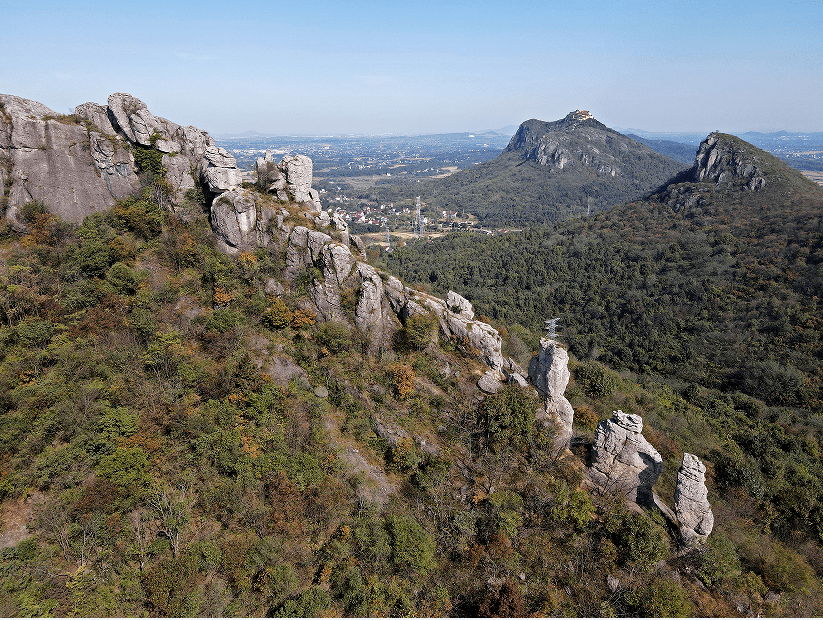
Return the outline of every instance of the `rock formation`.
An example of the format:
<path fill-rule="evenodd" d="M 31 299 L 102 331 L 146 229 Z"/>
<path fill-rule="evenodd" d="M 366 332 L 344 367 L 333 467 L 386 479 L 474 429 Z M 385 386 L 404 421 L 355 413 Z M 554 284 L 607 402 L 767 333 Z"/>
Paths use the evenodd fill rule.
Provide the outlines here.
<path fill-rule="evenodd" d="M 259 185 L 276 195 L 282 201 L 288 200 L 290 194 L 295 202 L 312 204 L 316 212 L 322 211 L 322 206 L 319 199 L 319 193 L 311 187 L 313 172 L 313 167 L 311 159 L 305 155 L 285 156 L 279 163 L 275 163 L 271 151 L 267 150 L 264 157 L 257 159 L 256 164 Z"/>
<path fill-rule="evenodd" d="M 19 217 L 19 209 L 24 203 L 36 200 L 47 204 L 53 213 L 70 222 L 78 222 L 91 212 L 111 208 L 116 198 L 126 197 L 138 189 L 139 183 L 134 167 L 134 160 L 125 141 L 104 134 L 92 127 L 79 124 L 72 118 L 59 114 L 39 103 L 11 95 L 0 95 L 0 166 L 5 214 L 13 228 L 19 231 L 26 229 Z"/>
<path fill-rule="evenodd" d="M 23 230 L 25 225 L 18 216 L 20 205 L 33 200 L 41 201 L 64 220 L 79 223 L 87 214 L 111 208 L 116 200 L 133 194 L 141 188 L 133 151 L 142 148 L 161 153 L 161 161 L 173 193 L 173 206 L 182 204 L 186 191 L 201 183 L 209 200 L 231 190 L 239 190 L 241 174 L 232 155 L 215 145 L 214 139 L 205 132 L 192 126 L 184 127 L 152 114 L 143 102 L 128 94 L 116 93 L 109 96 L 107 107 L 89 102 L 76 107 L 74 115 L 61 115 L 39 103 L 10 95 L 0 95 L 0 165 L 5 215 L 16 230 Z M 248 213 L 248 196 L 236 193 L 223 198 L 224 203 L 239 200 L 237 212 Z M 243 229 L 249 222 L 240 222 L 237 228 L 241 237 L 249 233 Z M 216 219 L 225 219 L 225 211 L 216 215 Z"/>
<path fill-rule="evenodd" d="M 529 376 L 535 388 L 544 399 L 542 417 L 555 422 L 558 430 L 557 446 L 567 446 L 572 436 L 572 430 L 574 411 L 569 401 L 565 398 L 564 393 L 570 379 L 570 373 L 568 369 L 569 356 L 566 350 L 557 342 L 543 337 L 540 342 L 540 349 L 537 356 L 532 358 L 529 365 Z"/>
<path fill-rule="evenodd" d="M 697 182 L 708 181 L 715 181 L 718 186 L 738 184 L 744 189 L 754 191 L 761 189 L 766 185 L 766 179 L 755 154 L 746 152 L 746 143 L 729 135 L 713 132 L 701 143 L 696 155 L 695 164 L 692 172 L 693 180 Z"/>
<path fill-rule="evenodd" d="M 603 488 L 624 494 L 627 499 L 641 506 L 650 507 L 654 504 L 652 488 L 662 471 L 662 458 L 654 448 L 642 435 L 643 422 L 641 417 L 618 410 L 614 412 L 612 418 L 600 422 L 595 433 L 590 474 L 594 482 Z"/>
<path fill-rule="evenodd" d="M 675 494 L 675 513 L 679 526 L 681 538 L 684 545 L 688 546 L 696 543 L 705 542 L 712 530 L 714 522 L 714 517 L 707 496 L 708 492 L 705 482 L 706 467 L 697 457 L 685 452 L 682 464 L 678 472 Z"/>

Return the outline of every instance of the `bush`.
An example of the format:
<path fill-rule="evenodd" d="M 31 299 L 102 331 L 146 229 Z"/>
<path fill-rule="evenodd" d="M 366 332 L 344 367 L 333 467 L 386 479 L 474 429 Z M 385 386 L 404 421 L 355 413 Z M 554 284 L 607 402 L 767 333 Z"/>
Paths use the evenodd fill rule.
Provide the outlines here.
<path fill-rule="evenodd" d="M 136 292 L 139 281 L 137 274 L 125 264 L 121 262 L 115 262 L 109 269 L 106 274 L 106 280 L 119 295 L 132 295 Z"/>
<path fill-rule="evenodd" d="M 316 617 L 322 617 L 329 614 L 323 614 L 330 606 L 332 602 L 329 594 L 324 590 L 318 586 L 313 586 L 302 592 L 296 599 L 287 601 L 274 613 L 274 617 L 303 617 L 307 618 Z"/>
<path fill-rule="evenodd" d="M 619 375 L 595 361 L 585 361 L 574 366 L 573 371 L 575 380 L 589 397 L 599 399 L 611 397 L 619 383 Z"/>
<path fill-rule="evenodd" d="M 117 202 L 114 208 L 114 213 L 122 227 L 133 232 L 143 239 L 153 239 L 159 236 L 162 231 L 163 213 L 158 205 L 147 199 L 130 197 Z"/>
<path fill-rule="evenodd" d="M 282 299 L 276 299 L 265 311 L 261 319 L 262 324 L 266 327 L 273 330 L 287 327 L 294 318 L 294 314 L 288 308 Z"/>
<path fill-rule="evenodd" d="M 436 547 L 433 539 L 416 520 L 411 517 L 396 515 L 386 517 L 386 528 L 390 536 L 393 562 L 398 569 L 415 572 L 425 573 L 435 568 L 435 553 Z"/>
<path fill-rule="evenodd" d="M 686 594 L 681 585 L 669 579 L 661 577 L 656 577 L 640 589 L 627 596 L 627 602 L 636 607 L 641 617 L 687 617 L 691 615 L 692 606 Z"/>
<path fill-rule="evenodd" d="M 528 445 L 534 433 L 534 425 L 537 403 L 534 397 L 527 391 L 516 385 L 509 385 L 496 393 L 487 397 L 479 406 L 479 423 L 489 447 L 496 450 L 506 447 L 522 447 Z"/>
<path fill-rule="evenodd" d="M 668 550 L 666 542 L 666 533 L 659 516 L 655 518 L 645 514 L 623 513 L 619 515 L 612 514 L 607 516 L 606 523 L 606 529 L 612 534 L 622 562 L 628 566 L 647 570 L 666 557 Z"/>
<path fill-rule="evenodd" d="M 406 322 L 405 327 L 405 333 L 407 342 L 410 347 L 418 351 L 424 349 L 435 341 L 439 324 L 437 317 L 431 313 L 427 313 L 409 317 Z"/>
<path fill-rule="evenodd" d="M 415 389 L 414 384 L 415 375 L 412 367 L 407 364 L 395 364 L 390 367 L 392 375 L 392 386 L 396 394 L 399 398 L 404 399 L 413 394 Z"/>
<path fill-rule="evenodd" d="M 353 342 L 350 328 L 344 324 L 335 321 L 331 321 L 322 325 L 315 333 L 315 338 L 320 345 L 325 347 L 329 352 L 334 354 L 344 352 L 350 350 Z"/>

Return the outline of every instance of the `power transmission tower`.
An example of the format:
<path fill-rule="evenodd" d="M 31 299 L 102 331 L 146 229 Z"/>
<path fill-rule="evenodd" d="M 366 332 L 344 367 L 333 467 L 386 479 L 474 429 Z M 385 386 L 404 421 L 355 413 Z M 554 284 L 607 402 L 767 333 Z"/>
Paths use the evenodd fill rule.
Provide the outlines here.
<path fill-rule="evenodd" d="M 390 233 L 388 224 L 386 224 L 386 237 L 387 249 L 390 250 L 391 246 Z"/>
<path fill-rule="evenodd" d="M 418 237 L 422 236 L 425 232 L 425 226 L 421 212 L 421 197 L 417 195 L 416 202 L 416 213 L 415 232 Z"/>
<path fill-rule="evenodd" d="M 556 340 L 558 336 L 557 332 L 561 326 L 558 322 L 560 320 L 558 316 L 558 318 L 554 318 L 544 321 L 546 324 L 545 330 L 547 330 L 547 337 L 551 340 Z"/>

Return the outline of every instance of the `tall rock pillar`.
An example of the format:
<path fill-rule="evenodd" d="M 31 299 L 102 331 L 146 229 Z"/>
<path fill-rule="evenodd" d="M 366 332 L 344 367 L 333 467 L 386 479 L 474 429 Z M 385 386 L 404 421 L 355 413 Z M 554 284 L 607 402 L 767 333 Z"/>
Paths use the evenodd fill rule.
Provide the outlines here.
<path fill-rule="evenodd" d="M 529 376 L 535 388 L 544 399 L 544 418 L 555 422 L 558 429 L 557 447 L 567 446 L 572 436 L 572 427 L 574 415 L 574 411 L 569 401 L 565 398 L 564 393 L 570 378 L 568 366 L 569 357 L 567 351 L 554 340 L 543 338 L 540 342 L 540 349 L 538 355 L 532 358 L 529 365 Z"/>
<path fill-rule="evenodd" d="M 687 546 L 697 543 L 704 543 L 712 531 L 714 519 L 707 497 L 708 492 L 705 483 L 705 476 L 706 468 L 699 458 L 689 453 L 685 453 L 682 464 L 678 472 L 675 494 L 675 511 L 683 544 Z"/>
<path fill-rule="evenodd" d="M 590 474 L 594 482 L 602 487 L 624 494 L 627 499 L 641 506 L 650 507 L 654 504 L 652 488 L 662 471 L 662 457 L 642 435 L 643 422 L 640 416 L 618 410 L 613 412 L 612 418 L 600 422 L 595 433 Z"/>

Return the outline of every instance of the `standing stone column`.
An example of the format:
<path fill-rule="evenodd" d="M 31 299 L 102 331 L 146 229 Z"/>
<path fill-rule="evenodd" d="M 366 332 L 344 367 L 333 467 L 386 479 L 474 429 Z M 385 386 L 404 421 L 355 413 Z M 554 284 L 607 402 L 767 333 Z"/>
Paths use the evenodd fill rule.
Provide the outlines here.
<path fill-rule="evenodd" d="M 678 521 L 683 544 L 687 546 L 697 543 L 705 543 L 713 528 L 714 518 L 707 497 L 708 492 L 705 483 L 705 476 L 706 468 L 699 458 L 689 453 L 685 453 L 682 464 L 678 472 L 675 494 L 675 513 Z"/>
<path fill-rule="evenodd" d="M 540 349 L 538 355 L 532 358 L 529 365 L 529 377 L 540 395 L 544 398 L 543 417 L 555 422 L 558 428 L 557 447 L 567 447 L 573 434 L 572 430 L 574 411 L 569 401 L 565 398 L 564 393 L 570 379 L 570 373 L 568 369 L 569 357 L 567 351 L 554 340 L 543 338 L 540 342 Z"/>
<path fill-rule="evenodd" d="M 601 421 L 596 430 L 592 452 L 592 462 L 590 474 L 594 482 L 604 488 L 613 490 L 624 494 L 628 500 L 645 507 L 651 507 L 653 503 L 653 493 L 652 488 L 662 471 L 662 457 L 642 435 L 643 422 L 640 416 L 615 410 L 611 419 Z"/>

